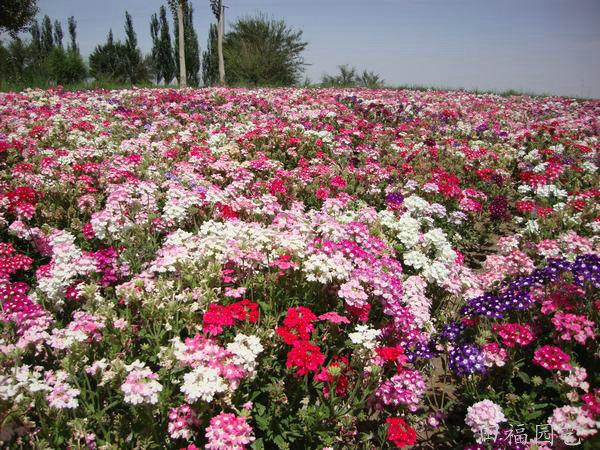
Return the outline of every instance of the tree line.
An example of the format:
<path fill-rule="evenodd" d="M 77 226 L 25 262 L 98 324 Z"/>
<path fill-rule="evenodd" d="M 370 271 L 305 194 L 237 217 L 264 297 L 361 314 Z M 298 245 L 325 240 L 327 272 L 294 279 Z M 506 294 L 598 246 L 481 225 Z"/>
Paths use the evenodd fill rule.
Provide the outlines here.
<path fill-rule="evenodd" d="M 301 54 L 307 45 L 302 39 L 302 31 L 291 30 L 283 20 L 270 19 L 263 14 L 237 19 L 226 34 L 224 22 L 225 6 L 222 0 L 208 0 L 216 22 L 209 27 L 206 49 L 201 51 L 193 21 L 193 3 L 188 0 L 170 0 L 151 16 L 149 25 L 152 47 L 150 54 L 144 56 L 139 48 L 132 16 L 125 11 L 125 41 L 115 39 L 112 29 L 108 31 L 106 41 L 96 46 L 85 64 L 76 41 L 76 22 L 73 16 L 67 20 L 70 40 L 67 46 L 63 45 L 63 29 L 60 20 L 52 21 L 46 14 L 40 23 L 36 20 L 38 0 L 2 0 L 0 7 L 0 31 L 8 31 L 11 35 L 11 41 L 4 43 L 0 40 L 0 79 L 34 85 L 43 81 L 52 84 L 73 84 L 91 77 L 97 80 L 128 84 L 152 83 L 169 85 L 175 82 L 180 86 L 245 85 L 290 85 L 299 83 L 305 64 Z M 29 39 L 20 37 L 18 32 L 29 31 Z"/>
<path fill-rule="evenodd" d="M 125 41 L 116 40 L 111 28 L 105 42 L 96 46 L 85 64 L 78 47 L 76 34 L 77 24 L 74 17 L 69 17 L 66 22 L 69 38 L 65 46 L 62 24 L 58 19 L 53 22 L 47 14 L 39 23 L 36 18 L 38 12 L 37 0 L 1 0 L 0 5 L 0 31 L 10 32 L 11 39 L 6 45 L 0 40 L 0 79 L 27 85 L 54 84 L 75 84 L 92 77 L 98 81 L 121 84 L 144 84 L 151 83 L 169 85 L 175 82 L 181 87 L 205 85 L 287 86 L 299 84 L 306 64 L 302 55 L 308 44 L 302 40 L 302 30 L 293 30 L 282 20 L 273 20 L 262 14 L 237 19 L 226 34 L 224 17 L 226 8 L 222 0 L 208 0 L 215 20 L 209 27 L 206 49 L 201 53 L 197 33 L 193 23 L 193 5 L 191 0 L 170 0 L 151 16 L 149 25 L 152 47 L 150 54 L 143 55 L 139 47 L 132 16 L 125 10 Z M 379 75 L 366 70 L 359 74 L 355 68 L 343 64 L 336 75 L 323 75 L 320 85 L 340 87 L 381 87 L 384 83 Z M 30 39 L 22 39 L 17 33 L 29 30 Z M 310 85 L 310 80 L 304 79 L 304 85 Z"/>

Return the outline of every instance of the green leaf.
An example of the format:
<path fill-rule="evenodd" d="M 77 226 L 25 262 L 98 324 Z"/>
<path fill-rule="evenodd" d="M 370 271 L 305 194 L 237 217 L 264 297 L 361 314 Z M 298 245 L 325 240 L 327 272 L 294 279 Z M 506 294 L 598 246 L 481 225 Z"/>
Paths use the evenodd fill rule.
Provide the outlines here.
<path fill-rule="evenodd" d="M 277 446 L 279 448 L 283 450 L 285 450 L 289 449 L 289 445 L 285 442 L 284 438 L 280 435 L 279 435 L 274 438 L 274 442 Z"/>
<path fill-rule="evenodd" d="M 531 380 L 530 378 L 525 372 L 519 371 L 517 374 L 517 375 L 523 382 L 527 384 L 531 384 Z"/>

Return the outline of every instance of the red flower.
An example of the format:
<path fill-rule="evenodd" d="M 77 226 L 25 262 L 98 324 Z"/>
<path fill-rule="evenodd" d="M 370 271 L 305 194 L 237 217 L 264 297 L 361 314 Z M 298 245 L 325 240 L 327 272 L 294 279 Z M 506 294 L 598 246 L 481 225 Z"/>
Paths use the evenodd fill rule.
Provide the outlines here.
<path fill-rule="evenodd" d="M 310 334 L 314 329 L 312 322 L 317 320 L 316 316 L 310 309 L 303 307 L 297 307 L 295 308 L 289 308 L 286 317 L 283 322 L 283 326 L 278 327 L 276 331 L 279 336 L 283 338 L 286 343 L 290 345 L 299 340 L 308 341 L 310 338 Z"/>
<path fill-rule="evenodd" d="M 307 341 L 301 340 L 297 340 L 292 344 L 293 346 L 287 356 L 286 368 L 295 367 L 297 375 L 304 375 L 311 371 L 316 372 L 326 358 L 320 351 L 319 347 Z"/>
<path fill-rule="evenodd" d="M 566 361 L 570 361 L 570 356 L 562 351 L 558 347 L 546 345 L 536 350 L 534 356 L 533 363 L 541 366 L 549 370 L 557 369 L 564 370 L 569 370 L 572 366 Z"/>
<path fill-rule="evenodd" d="M 398 448 L 402 448 L 413 445 L 416 441 L 416 431 L 406 423 L 403 419 L 399 418 L 388 418 L 385 422 L 389 424 L 388 431 L 388 440 L 393 441 Z"/>
<path fill-rule="evenodd" d="M 247 298 L 240 301 L 226 306 L 214 304 L 209 305 L 208 309 L 204 315 L 202 327 L 204 332 L 210 335 L 219 335 L 225 326 L 232 326 L 237 321 L 247 320 L 253 323 L 258 319 L 258 304 L 250 302 Z"/>

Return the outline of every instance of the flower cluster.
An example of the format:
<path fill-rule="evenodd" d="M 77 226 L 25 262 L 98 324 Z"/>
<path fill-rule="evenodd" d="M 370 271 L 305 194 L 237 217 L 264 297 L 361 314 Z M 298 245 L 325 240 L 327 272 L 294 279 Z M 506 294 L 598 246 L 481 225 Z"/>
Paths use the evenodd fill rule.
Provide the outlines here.
<path fill-rule="evenodd" d="M 534 354 L 533 363 L 541 366 L 549 370 L 569 370 L 572 366 L 567 362 L 570 360 L 570 356 L 557 347 L 548 345 L 546 345 L 537 349 Z"/>
<path fill-rule="evenodd" d="M 588 338 L 593 339 L 596 337 L 593 328 L 595 323 L 585 317 L 586 316 L 560 312 L 557 312 L 551 320 L 554 326 L 560 340 L 567 341 L 574 340 L 583 345 L 585 344 Z"/>
<path fill-rule="evenodd" d="M 135 405 L 144 403 L 155 404 L 158 402 L 158 395 L 163 389 L 162 385 L 157 380 L 159 377 L 144 365 L 146 364 L 137 360 L 132 363 L 125 366 L 127 373 L 125 380 L 121 386 L 121 390 L 125 396 L 124 400 L 128 403 Z"/>
<path fill-rule="evenodd" d="M 246 320 L 254 324 L 258 318 L 258 304 L 251 302 L 246 298 L 238 302 L 224 306 L 216 304 L 211 304 L 203 317 L 202 327 L 204 332 L 210 335 L 220 335 L 223 331 L 224 327 L 233 325 L 238 321 L 242 321 Z"/>
<path fill-rule="evenodd" d="M 386 421 L 388 425 L 388 432 L 387 436 L 389 440 L 395 444 L 397 448 L 402 448 L 414 445 L 416 441 L 416 431 L 411 427 L 401 418 L 387 418 Z"/>
<path fill-rule="evenodd" d="M 463 376 L 485 372 L 484 356 L 482 349 L 475 344 L 467 343 L 454 348 L 448 352 L 448 362 L 449 366 L 457 376 L 461 377 Z"/>
<path fill-rule="evenodd" d="M 507 420 L 501 408 L 502 407 L 487 399 L 476 403 L 468 407 L 465 422 L 471 429 L 471 430 L 475 435 L 478 442 L 483 442 L 483 436 L 499 430 L 499 424 Z"/>
<path fill-rule="evenodd" d="M 196 428 L 200 425 L 200 421 L 194 410 L 188 404 L 184 404 L 176 408 L 172 408 L 169 412 L 169 420 L 168 431 L 171 438 L 176 439 L 181 438 L 189 440 L 193 434 L 195 428 Z"/>
<path fill-rule="evenodd" d="M 492 329 L 497 332 L 498 336 L 502 339 L 503 344 L 509 347 L 516 345 L 525 346 L 532 342 L 536 338 L 529 326 L 515 323 L 506 323 L 499 325 L 493 325 Z"/>
<path fill-rule="evenodd" d="M 245 416 L 236 416 L 230 413 L 221 413 L 210 420 L 210 424 L 206 429 L 206 436 L 207 440 L 206 449 L 217 450 L 243 450 L 247 444 L 252 443 L 255 439 L 253 435 L 253 430 L 247 422 Z"/>

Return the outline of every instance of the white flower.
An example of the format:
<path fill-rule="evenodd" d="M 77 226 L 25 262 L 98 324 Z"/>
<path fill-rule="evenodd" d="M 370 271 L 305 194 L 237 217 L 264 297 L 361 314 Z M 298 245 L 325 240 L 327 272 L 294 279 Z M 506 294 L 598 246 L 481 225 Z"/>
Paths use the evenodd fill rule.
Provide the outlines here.
<path fill-rule="evenodd" d="M 206 402 L 211 402 L 216 394 L 224 392 L 228 389 L 224 379 L 219 374 L 219 369 L 202 366 L 199 366 L 192 371 L 184 375 L 183 383 L 180 390 L 185 394 L 187 403 L 192 403 L 200 399 Z"/>
<path fill-rule="evenodd" d="M 244 368 L 244 369 L 251 378 L 256 374 L 257 356 L 263 351 L 263 347 L 257 337 L 253 335 L 249 336 L 240 333 L 236 335 L 233 342 L 232 342 L 227 345 L 227 351 L 233 354 L 232 362 L 237 365 Z"/>

